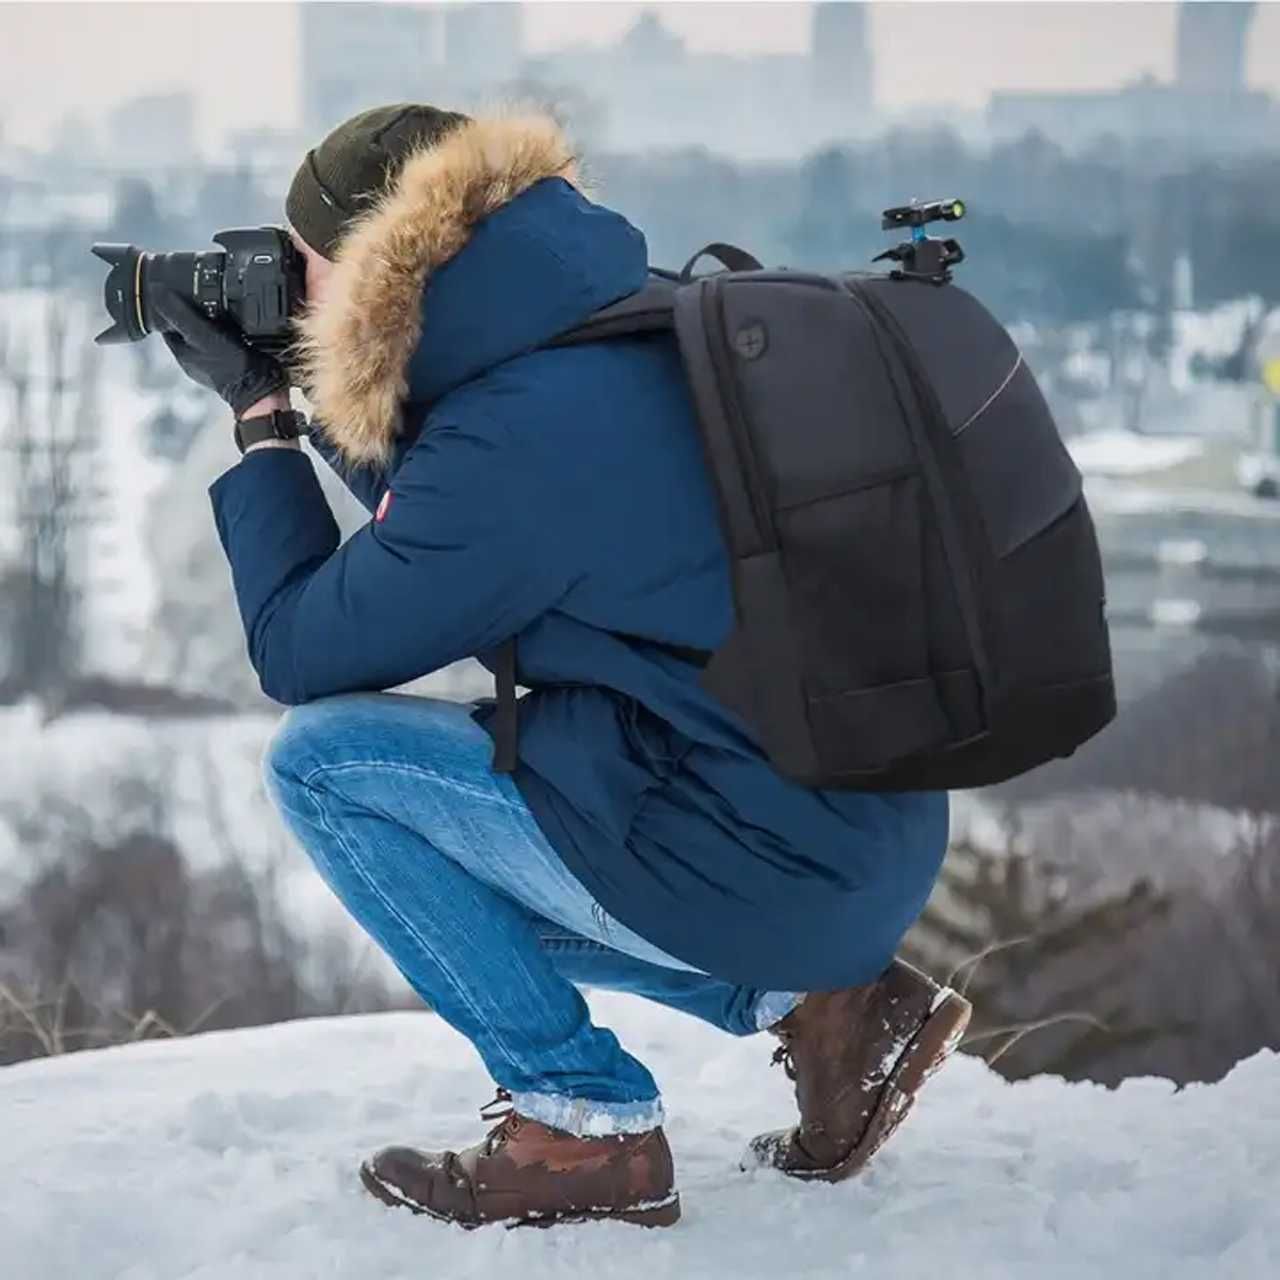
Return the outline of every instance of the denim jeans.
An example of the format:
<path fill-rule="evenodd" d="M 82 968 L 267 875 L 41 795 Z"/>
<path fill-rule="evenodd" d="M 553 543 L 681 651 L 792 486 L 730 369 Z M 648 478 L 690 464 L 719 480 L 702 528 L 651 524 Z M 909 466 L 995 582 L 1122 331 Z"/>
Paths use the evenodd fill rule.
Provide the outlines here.
<path fill-rule="evenodd" d="M 643 1131 L 663 1122 L 661 1101 L 653 1077 L 607 1030 L 594 1025 L 577 985 L 605 987 L 642 995 L 737 1035 L 753 1034 L 791 1011 L 799 996 L 759 991 L 716 980 L 659 950 L 606 914 L 571 874 L 546 840 L 510 777 L 491 772 L 492 739 L 472 720 L 466 705 L 405 695 L 370 693 L 338 696 L 297 707 L 285 715 L 263 761 L 267 789 L 285 820 L 335 894 L 429 1005 L 475 1046 L 496 1084 L 510 1091 L 519 1113 L 581 1136 Z"/>

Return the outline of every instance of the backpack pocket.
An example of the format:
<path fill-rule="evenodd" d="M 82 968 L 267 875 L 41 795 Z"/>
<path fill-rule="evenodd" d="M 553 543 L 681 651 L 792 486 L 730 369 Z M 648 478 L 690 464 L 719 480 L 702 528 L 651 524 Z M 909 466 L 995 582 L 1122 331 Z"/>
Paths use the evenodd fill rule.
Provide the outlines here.
<path fill-rule="evenodd" d="M 940 745 L 951 738 L 951 727 L 930 670 L 928 601 L 926 595 L 923 480 L 917 467 L 902 467 L 855 489 L 779 510 L 776 515 L 787 581 L 792 626 L 803 661 L 803 683 L 814 744 L 821 763 L 833 773 L 875 770 L 905 756 Z"/>

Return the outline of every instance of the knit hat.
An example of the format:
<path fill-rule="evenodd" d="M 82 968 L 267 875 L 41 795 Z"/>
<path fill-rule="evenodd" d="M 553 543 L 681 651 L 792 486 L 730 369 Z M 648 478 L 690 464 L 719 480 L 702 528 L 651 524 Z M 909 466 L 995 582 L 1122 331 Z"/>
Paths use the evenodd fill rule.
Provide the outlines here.
<path fill-rule="evenodd" d="M 453 129 L 469 120 L 467 116 L 421 104 L 401 103 L 365 110 L 338 126 L 315 148 L 309 152 L 294 176 L 286 201 L 286 215 L 293 229 L 314 250 L 331 259 L 348 224 L 375 202 L 409 155 L 421 147 L 433 145 Z"/>

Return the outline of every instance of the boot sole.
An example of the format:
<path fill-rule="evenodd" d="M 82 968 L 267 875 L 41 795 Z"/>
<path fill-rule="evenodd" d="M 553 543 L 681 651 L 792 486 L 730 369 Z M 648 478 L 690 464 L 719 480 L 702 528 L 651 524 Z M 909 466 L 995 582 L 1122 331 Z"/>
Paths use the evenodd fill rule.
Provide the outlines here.
<path fill-rule="evenodd" d="M 563 1213 L 534 1214 L 521 1218 L 497 1219 L 481 1222 L 465 1221 L 440 1212 L 402 1195 L 390 1184 L 380 1179 L 365 1161 L 360 1166 L 361 1180 L 366 1190 L 387 1206 L 407 1209 L 416 1214 L 472 1230 L 487 1226 L 500 1225 L 510 1229 L 524 1226 L 545 1228 L 557 1225 L 594 1221 L 617 1221 L 650 1228 L 675 1226 L 681 1216 L 681 1207 L 678 1193 L 659 1203 L 622 1210 L 600 1209 L 567 1211 Z"/>
<path fill-rule="evenodd" d="M 957 1049 L 972 1014 L 972 1004 L 955 992 L 949 990 L 922 1024 L 897 1061 L 880 1093 L 875 1109 L 860 1140 L 842 1162 L 826 1170 L 783 1170 L 789 1176 L 810 1180 L 833 1182 L 844 1180 L 859 1171 L 891 1137 L 912 1109 L 919 1091 Z"/>

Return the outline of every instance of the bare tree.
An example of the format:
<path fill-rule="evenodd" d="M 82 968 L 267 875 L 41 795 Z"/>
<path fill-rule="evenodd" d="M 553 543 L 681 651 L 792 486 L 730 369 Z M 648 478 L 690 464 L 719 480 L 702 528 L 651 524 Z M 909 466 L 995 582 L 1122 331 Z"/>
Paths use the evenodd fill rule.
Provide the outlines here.
<path fill-rule="evenodd" d="M 7 389 L 11 409 L 7 432 L 0 446 L 10 459 L 10 503 L 19 537 L 19 555 L 7 578 L 10 669 L 0 684 L 0 702 L 22 696 L 56 697 L 81 666 L 83 637 L 81 609 L 86 587 L 85 538 L 87 531 L 101 522 L 105 492 L 96 481 L 98 349 L 87 341 L 76 311 L 60 295 L 49 295 L 43 310 L 42 342 L 35 347 L 12 331 L 0 332 L 0 384 Z"/>
<path fill-rule="evenodd" d="M 226 860 L 206 870 L 195 867 L 173 837 L 174 762 L 168 757 L 154 761 L 113 786 L 116 811 L 128 817 L 108 832 L 72 797 L 41 804 L 20 822 L 17 835 L 37 867 L 14 900 L 0 907 L 0 1063 L 141 1039 L 272 1022 L 308 1015 L 386 1008 L 394 1001 L 383 978 L 334 930 L 300 928 L 287 920 L 276 865 L 251 871 L 236 845 L 211 757 L 203 761 L 210 836 Z"/>
<path fill-rule="evenodd" d="M 1115 1085 L 1129 1076 L 1158 1075 L 1183 1083 L 1220 1078 L 1239 1060 L 1267 1047 L 1280 1049 L 1280 949 L 1275 921 L 1280 905 L 1280 822 L 1264 818 L 1241 836 L 1234 849 L 1162 879 L 1083 873 L 1077 850 L 1064 840 L 1050 848 L 996 853 L 962 841 L 952 848 L 929 905 L 903 944 L 903 955 L 965 990 L 975 1002 L 974 1021 L 965 1045 L 1012 1079 L 1046 1072 Z M 1091 857 L 1082 861 L 1097 868 L 1105 860 Z"/>
<path fill-rule="evenodd" d="M 1257 813 L 1274 812 L 1280 805 L 1280 693 L 1275 672 L 1265 655 L 1234 646 L 1208 653 L 1128 706 L 1116 720 L 1067 759 L 1056 760 L 987 792 L 993 802 L 1017 807 L 1054 795 L 1098 788 L 1139 792 Z"/>

